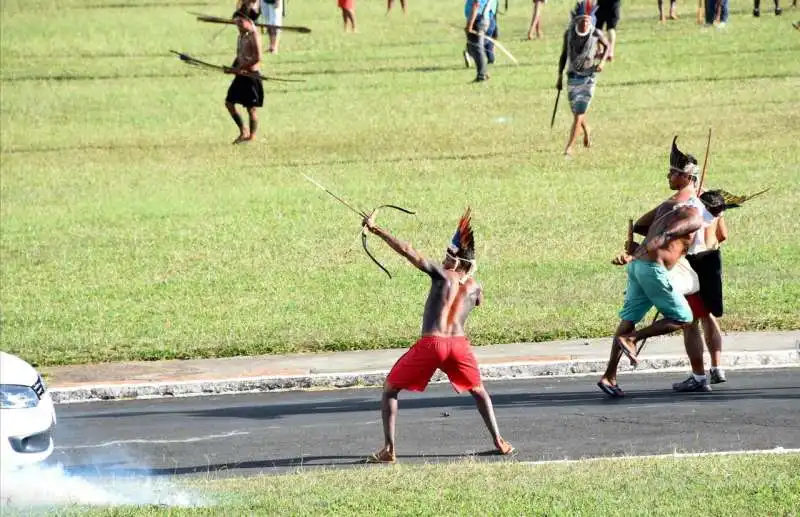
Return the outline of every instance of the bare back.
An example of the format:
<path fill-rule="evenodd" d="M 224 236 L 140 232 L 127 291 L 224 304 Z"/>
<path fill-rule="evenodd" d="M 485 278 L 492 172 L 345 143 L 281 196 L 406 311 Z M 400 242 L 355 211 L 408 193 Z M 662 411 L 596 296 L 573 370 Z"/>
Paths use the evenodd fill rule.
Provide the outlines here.
<path fill-rule="evenodd" d="M 465 336 L 464 328 L 466 320 L 473 309 L 480 304 L 482 294 L 480 285 L 474 279 L 470 278 L 462 284 L 459 280 L 463 274 L 437 267 L 439 274 L 431 274 L 432 283 L 425 306 L 422 329 L 422 335 L 441 336 Z"/>

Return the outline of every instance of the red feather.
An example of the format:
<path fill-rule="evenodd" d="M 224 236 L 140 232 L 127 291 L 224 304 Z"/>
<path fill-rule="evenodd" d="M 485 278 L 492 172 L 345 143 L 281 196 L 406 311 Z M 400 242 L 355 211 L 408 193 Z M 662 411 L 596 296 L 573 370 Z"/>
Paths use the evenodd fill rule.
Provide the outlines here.
<path fill-rule="evenodd" d="M 460 251 L 472 249 L 474 245 L 474 240 L 471 225 L 471 209 L 469 206 L 459 222 L 457 233 L 459 240 L 458 246 Z"/>

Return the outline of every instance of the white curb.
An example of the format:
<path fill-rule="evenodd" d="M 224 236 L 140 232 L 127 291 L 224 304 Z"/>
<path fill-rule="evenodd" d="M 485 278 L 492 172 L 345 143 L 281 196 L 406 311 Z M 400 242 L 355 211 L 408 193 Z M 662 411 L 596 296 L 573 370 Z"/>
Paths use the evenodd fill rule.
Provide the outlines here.
<path fill-rule="evenodd" d="M 108 400 L 161 398 L 244 393 L 255 393 L 300 390 L 355 388 L 360 387 L 377 387 L 383 384 L 388 370 L 362 372 L 350 372 L 330 374 L 312 374 L 297 376 L 280 376 L 170 382 L 102 384 L 75 387 L 51 388 L 50 393 L 55 403 L 59 404 Z M 569 361 L 523 362 L 487 365 L 481 368 L 482 379 L 495 381 L 549 377 L 569 377 L 599 374 L 605 370 L 606 359 L 583 359 Z M 734 352 L 723 354 L 723 366 L 727 368 L 746 369 L 800 366 L 800 349 L 757 352 Z M 642 360 L 635 370 L 624 360 L 620 364 L 620 373 L 630 373 L 684 371 L 690 367 L 686 356 L 653 356 Z M 437 372 L 431 382 L 436 383 L 448 381 L 442 372 Z"/>

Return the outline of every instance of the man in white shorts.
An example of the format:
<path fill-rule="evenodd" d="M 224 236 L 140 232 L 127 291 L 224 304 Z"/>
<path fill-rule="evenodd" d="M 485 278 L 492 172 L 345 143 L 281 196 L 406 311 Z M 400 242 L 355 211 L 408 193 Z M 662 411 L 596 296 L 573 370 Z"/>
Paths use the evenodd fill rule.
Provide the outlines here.
<path fill-rule="evenodd" d="M 266 24 L 271 25 L 278 26 L 282 25 L 283 11 L 283 0 L 262 0 L 262 12 L 264 16 Z M 280 30 L 276 28 L 268 28 L 267 32 L 269 36 L 269 43 L 268 52 L 273 54 L 278 52 Z"/>

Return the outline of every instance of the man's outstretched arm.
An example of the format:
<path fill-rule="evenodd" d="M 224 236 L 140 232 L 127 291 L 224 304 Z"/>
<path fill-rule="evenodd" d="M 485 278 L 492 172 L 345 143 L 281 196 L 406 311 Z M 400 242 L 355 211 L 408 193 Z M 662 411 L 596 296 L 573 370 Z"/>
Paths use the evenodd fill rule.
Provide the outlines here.
<path fill-rule="evenodd" d="M 417 268 L 431 276 L 444 277 L 444 272 L 440 265 L 429 260 L 416 250 L 409 243 L 401 241 L 393 236 L 387 231 L 375 225 L 371 218 L 364 219 L 364 224 L 369 231 L 383 240 L 394 250 L 399 254 L 404 257 Z"/>

